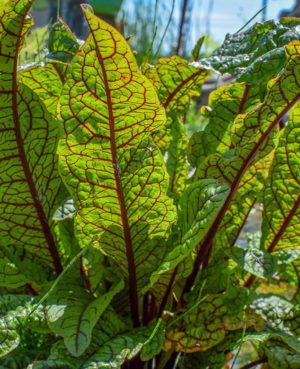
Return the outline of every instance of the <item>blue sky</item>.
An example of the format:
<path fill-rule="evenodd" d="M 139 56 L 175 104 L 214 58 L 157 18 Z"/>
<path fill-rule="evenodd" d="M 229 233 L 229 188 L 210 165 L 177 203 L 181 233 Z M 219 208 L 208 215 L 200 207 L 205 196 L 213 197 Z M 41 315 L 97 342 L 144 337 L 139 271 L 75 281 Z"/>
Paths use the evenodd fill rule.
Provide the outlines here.
<path fill-rule="evenodd" d="M 226 33 L 234 33 L 246 23 L 258 10 L 262 8 L 262 0 L 215 0 L 211 17 L 210 27 L 211 33 L 217 41 L 222 41 Z M 191 37 L 196 38 L 199 32 L 205 33 L 206 27 L 207 12 L 210 0 L 194 0 L 193 13 L 193 31 Z M 294 0 L 268 0 L 267 19 L 277 19 L 281 10 L 292 8 L 295 3 Z M 254 22 L 261 20 L 261 15 L 258 15 Z M 192 43 L 195 39 L 191 41 Z"/>

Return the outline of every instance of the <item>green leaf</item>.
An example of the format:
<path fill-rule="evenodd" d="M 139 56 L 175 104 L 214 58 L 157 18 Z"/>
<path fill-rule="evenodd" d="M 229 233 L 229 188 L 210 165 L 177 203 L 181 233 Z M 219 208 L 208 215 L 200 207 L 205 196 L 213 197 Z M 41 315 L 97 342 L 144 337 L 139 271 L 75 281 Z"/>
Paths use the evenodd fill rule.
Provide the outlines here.
<path fill-rule="evenodd" d="M 205 37 L 207 36 L 203 36 L 199 38 L 197 42 L 192 51 L 192 57 L 193 61 L 197 61 L 199 58 L 201 49 L 203 44 L 205 40 Z"/>
<path fill-rule="evenodd" d="M 60 181 L 56 169 L 56 155 L 57 123 L 53 119 L 38 96 L 30 89 L 19 81 L 17 73 L 19 51 L 22 46 L 24 37 L 31 24 L 31 19 L 28 14 L 32 1 L 14 0 L 6 4 L 1 9 L 1 25 L 0 80 L 1 92 L 0 101 L 1 109 L 0 122 L 1 126 L 0 139 L 0 159 L 1 163 L 0 178 L 0 215 L 1 219 L 0 234 L 0 246 L 16 246 L 36 255 L 37 262 L 46 264 L 53 263 L 57 272 L 62 271 L 56 248 L 55 241 L 51 228 L 51 213 Z"/>
<path fill-rule="evenodd" d="M 40 63 L 24 67 L 19 71 L 18 75 L 20 82 L 30 88 L 46 106 L 48 112 L 50 112 L 54 120 L 58 119 L 57 118 L 57 113 L 58 101 L 62 90 L 63 84 L 62 80 L 57 72 L 57 63 Z"/>
<path fill-rule="evenodd" d="M 85 363 L 89 362 L 91 357 L 102 347 L 122 332 L 126 331 L 128 328 L 128 324 L 125 324 L 115 312 L 109 307 L 103 314 L 99 321 L 93 330 L 93 334 L 91 344 L 83 354 L 79 357 L 75 357 L 66 350 L 64 343 L 62 340 L 57 341 L 52 347 L 50 356 L 45 360 L 34 362 L 32 369 L 80 369 Z"/>
<path fill-rule="evenodd" d="M 269 157 L 276 146 L 278 139 L 278 125 L 282 117 L 292 108 L 299 98 L 299 90 L 297 86 L 299 77 L 299 71 L 296 66 L 299 62 L 299 41 L 295 41 L 286 46 L 286 50 L 288 62 L 285 68 L 277 78 L 269 82 L 268 92 L 263 103 L 258 105 L 245 114 L 238 115 L 234 122 L 232 129 L 232 142 L 233 148 L 221 155 L 217 154 L 210 155 L 205 162 L 199 165 L 194 177 L 196 181 L 199 178 L 213 178 L 230 184 L 230 190 L 227 198 L 218 216 L 211 226 L 205 238 L 202 242 L 198 254 L 206 252 L 212 249 L 214 238 L 215 240 L 217 229 L 222 240 L 222 234 L 220 227 L 221 223 L 226 224 L 224 216 L 231 206 L 232 200 L 236 195 L 236 201 L 240 202 L 244 201 L 243 191 L 251 192 L 251 176 L 256 180 L 257 169 L 253 171 L 253 167 L 260 166 L 263 161 L 269 162 Z M 243 210 L 243 215 L 235 227 L 235 235 L 231 242 L 235 240 L 254 201 L 253 200 L 247 203 L 248 209 Z"/>
<path fill-rule="evenodd" d="M 174 269 L 178 264 L 191 254 L 197 245 L 204 236 L 216 217 L 220 208 L 223 204 L 226 198 L 228 191 L 228 187 L 223 185 L 216 181 L 207 179 L 192 184 L 188 186 L 180 199 L 179 205 L 178 224 L 178 229 L 180 230 L 179 243 L 175 245 L 171 251 L 166 255 L 162 264 L 151 276 L 149 285 L 144 289 L 144 293 L 150 287 L 154 285 L 159 279 L 163 275 Z"/>
<path fill-rule="evenodd" d="M 169 187 L 168 194 L 178 202 L 179 199 L 185 188 L 188 177 L 189 170 L 188 165 L 186 158 L 186 153 L 188 141 L 184 125 L 178 118 L 174 118 L 170 124 L 170 133 L 172 137 L 168 151 L 168 155 L 166 163 L 167 170 L 170 177 Z"/>
<path fill-rule="evenodd" d="M 265 343 L 260 353 L 262 357 L 267 357 L 267 361 L 269 366 L 274 369 L 295 369 L 299 368 L 300 364 L 300 354 L 292 350 L 286 346 L 278 343 L 276 340 L 270 340 L 269 342 Z"/>
<path fill-rule="evenodd" d="M 0 252 L 0 286 L 2 287 L 15 288 L 15 289 L 21 286 L 24 286 L 28 281 L 28 279 L 22 274 L 17 266 L 7 258 L 5 254 L 1 251 Z"/>
<path fill-rule="evenodd" d="M 201 61 L 201 65 L 212 67 L 218 71 L 238 75 L 238 79 L 245 81 L 250 84 L 262 84 L 268 81 L 279 73 L 286 61 L 285 49 L 285 45 L 294 40 L 299 40 L 299 19 L 295 18 L 284 18 L 279 21 L 272 20 L 261 24 L 257 23 L 248 30 L 244 32 L 226 36 L 225 40 L 222 46 L 214 52 L 213 56 Z"/>
<path fill-rule="evenodd" d="M 232 248 L 227 251 L 228 256 L 232 258 L 235 262 L 245 270 L 250 273 L 261 278 L 265 278 L 272 277 L 276 271 L 277 264 L 277 260 L 273 256 L 259 248 L 260 242 L 260 238 L 255 237 L 255 235 L 249 235 L 247 245 L 245 249 L 237 246 Z"/>
<path fill-rule="evenodd" d="M 299 134 L 300 130 L 299 119 L 300 106 L 298 102 L 295 107 L 290 111 L 290 119 L 288 125 L 283 131 L 280 140 L 270 172 L 270 175 L 267 180 L 263 198 L 263 206 L 264 210 L 263 214 L 262 235 L 262 248 L 270 252 L 283 250 L 291 248 L 299 249 L 300 221 L 300 211 L 299 207 L 300 199 L 299 191 L 300 179 L 299 165 L 300 159 L 300 151 Z"/>
<path fill-rule="evenodd" d="M 82 366 L 82 369 L 102 369 L 106 368 L 111 369 L 120 369 L 123 363 L 130 360 L 136 356 L 141 350 L 143 346 L 148 339 L 150 334 L 149 329 L 145 328 L 140 328 L 116 337 L 111 340 L 98 349 L 96 353 Z"/>
<path fill-rule="evenodd" d="M 208 122 L 204 130 L 194 133 L 189 143 L 188 157 L 191 164 L 196 167 L 206 159 L 208 155 L 217 153 L 222 154 L 232 148 L 231 129 L 233 122 L 237 115 L 247 112 L 259 102 L 256 90 L 242 83 L 236 83 L 228 86 L 221 86 L 211 93 L 209 96 L 208 106 L 202 107 L 201 112 Z"/>
<path fill-rule="evenodd" d="M 168 350 L 172 348 L 185 353 L 191 353 L 201 351 L 205 351 L 219 344 L 225 337 L 226 331 L 234 330 L 250 324 L 240 313 L 243 309 L 243 302 L 232 301 L 230 305 L 226 300 L 226 294 L 222 294 L 206 295 L 201 301 L 194 300 L 192 305 L 187 311 L 183 312 L 182 316 L 177 317 L 175 325 L 169 323 L 169 328 L 166 332 L 166 336 L 165 349 Z M 238 305 L 238 310 L 230 312 L 232 304 Z M 243 319 L 242 324 L 240 319 Z"/>
<path fill-rule="evenodd" d="M 163 255 L 159 242 L 167 236 L 169 228 L 177 217 L 171 200 L 166 196 L 168 179 L 160 152 L 154 147 L 149 136 L 165 123 L 165 114 L 149 81 L 141 75 L 133 55 L 126 42 L 120 34 L 87 10 L 84 11 L 91 30 L 91 35 L 72 62 L 61 99 L 61 113 L 64 123 L 61 128 L 61 139 L 59 144 L 60 172 L 67 187 L 74 201 L 77 212 L 75 219 L 76 234 L 82 246 L 96 234 L 99 241 L 99 249 L 114 259 L 124 272 L 129 275 L 130 287 L 134 295 L 135 284 L 143 284 Z"/>
<path fill-rule="evenodd" d="M 248 333 L 243 339 L 244 342 L 249 341 L 247 340 L 257 342 L 261 344 L 263 344 L 269 341 L 269 340 L 273 340 L 288 347 L 294 351 L 298 354 L 300 354 L 300 347 L 299 340 L 295 337 L 291 335 L 284 332 L 268 331 L 261 331 L 263 332 L 255 333 Z"/>
<path fill-rule="evenodd" d="M 156 88 L 161 102 L 167 111 L 170 112 L 184 113 L 189 106 L 191 98 L 200 95 L 202 85 L 209 75 L 209 71 L 204 68 L 198 68 L 189 63 L 185 60 L 177 56 L 173 56 L 170 58 L 163 58 L 159 59 L 155 67 L 150 66 L 145 70 L 145 74 L 152 82 Z"/>
<path fill-rule="evenodd" d="M 33 283 L 39 290 L 39 286 L 42 286 L 46 282 L 53 277 L 53 269 L 49 266 L 42 263 L 40 259 L 37 259 L 38 256 L 30 252 L 25 250 L 21 247 L 15 247 L 11 245 L 1 247 L 1 251 L 6 260 L 8 260 L 8 264 L 16 270 L 26 281 L 26 283 Z M 14 280 L 12 275 L 12 280 L 10 280 L 10 276 L 6 275 L 6 283 L 10 283 Z"/>
<path fill-rule="evenodd" d="M 42 308 L 38 308 L 34 313 L 30 315 L 35 303 L 33 298 L 31 296 L 21 295 L 16 296 L 12 295 L 5 295 L 0 297 L 0 357 L 3 357 L 7 355 L 18 347 L 21 341 L 20 335 L 24 333 L 24 329 L 29 329 L 41 332 L 48 332 L 47 328 L 45 325 L 45 315 Z"/>
<path fill-rule="evenodd" d="M 287 319 L 293 318 L 293 304 L 286 299 L 275 295 L 266 295 L 264 296 L 259 296 L 252 302 L 250 306 L 258 315 L 262 317 L 269 327 L 278 331 L 287 331 L 284 320 Z"/>
<path fill-rule="evenodd" d="M 78 41 L 76 37 L 72 32 L 68 26 L 63 20 L 59 18 L 52 26 L 50 31 L 48 45 L 49 53 L 46 58 L 57 60 L 66 63 L 70 62 L 73 58 L 77 52 L 80 46 Z"/>
<path fill-rule="evenodd" d="M 236 349 L 238 345 L 237 341 L 240 337 L 241 333 L 230 332 L 226 334 L 225 339 L 221 343 L 206 351 L 202 352 L 198 352 L 186 355 L 181 355 L 178 365 L 180 369 L 207 369 L 208 367 L 212 369 L 223 369 L 225 364 L 228 359 L 228 351 L 231 350 L 231 352 Z"/>
<path fill-rule="evenodd" d="M 59 284 L 47 300 L 47 314 L 49 325 L 56 333 L 64 338 L 65 345 L 72 355 L 78 357 L 87 349 L 91 341 L 92 330 L 102 314 L 108 306 L 114 296 L 124 288 L 124 281 L 118 283 L 111 287 L 109 291 L 98 298 L 94 299 L 85 291 L 77 285 L 70 282 L 63 285 Z"/>

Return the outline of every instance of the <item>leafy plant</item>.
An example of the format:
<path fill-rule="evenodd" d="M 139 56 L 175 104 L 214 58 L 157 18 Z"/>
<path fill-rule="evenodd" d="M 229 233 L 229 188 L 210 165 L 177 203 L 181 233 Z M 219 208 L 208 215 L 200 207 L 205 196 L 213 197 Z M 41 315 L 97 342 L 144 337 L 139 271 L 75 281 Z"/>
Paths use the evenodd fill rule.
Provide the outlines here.
<path fill-rule="evenodd" d="M 61 19 L 51 29 L 45 58 L 39 63 L 19 66 L 19 56 L 25 44 L 32 21 L 29 12 L 34 0 L 12 0 L 1 5 L 0 74 L 1 123 L 0 132 L 0 278 L 1 288 L 0 311 L 0 353 L 2 368 L 55 369 L 136 368 L 221 368 L 242 356 L 244 342 L 252 343 L 256 354 L 253 364 L 266 363 L 271 368 L 296 368 L 300 366 L 299 321 L 299 216 L 299 129 L 300 43 L 298 18 L 256 25 L 246 32 L 228 37 L 223 45 L 212 56 L 193 62 L 175 56 L 160 59 L 155 66 L 144 65 L 140 69 L 126 40 L 112 27 L 95 16 L 88 5 L 81 5 L 91 33 L 82 46 Z M 201 94 L 201 87 L 210 74 L 217 70 L 232 73 L 235 79 L 231 85 L 218 87 L 210 96 L 208 105 L 200 110 L 207 123 L 189 139 L 185 127 L 185 118 L 193 99 Z M 239 247 L 238 238 L 253 206 L 263 203 L 263 216 L 261 232 L 249 237 L 247 247 Z"/>

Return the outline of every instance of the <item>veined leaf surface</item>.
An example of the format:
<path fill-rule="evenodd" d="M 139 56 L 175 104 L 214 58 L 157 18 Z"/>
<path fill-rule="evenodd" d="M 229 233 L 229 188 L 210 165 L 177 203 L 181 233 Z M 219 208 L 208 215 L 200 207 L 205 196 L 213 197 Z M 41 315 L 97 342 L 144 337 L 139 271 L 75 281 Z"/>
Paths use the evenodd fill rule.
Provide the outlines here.
<path fill-rule="evenodd" d="M 149 66 L 145 71 L 145 75 L 152 81 L 158 92 L 160 100 L 168 112 L 169 111 L 175 111 L 181 113 L 185 112 L 188 107 L 191 97 L 199 96 L 201 92 L 201 88 L 205 80 L 209 75 L 209 70 L 196 67 L 189 63 L 185 60 L 177 56 L 174 56 L 170 58 L 161 58 L 155 67 Z"/>
<path fill-rule="evenodd" d="M 75 202 L 77 213 L 75 220 L 77 235 L 82 245 L 86 244 L 92 235 L 97 235 L 100 249 L 106 254 L 114 258 L 129 277 L 131 301 L 136 300 L 136 284 L 144 284 L 146 275 L 154 269 L 162 255 L 156 239 L 165 237 L 176 216 L 172 202 L 166 195 L 168 183 L 168 179 L 160 152 L 153 145 L 149 136 L 165 124 L 165 113 L 150 82 L 141 75 L 132 53 L 123 37 L 110 26 L 99 19 L 84 6 L 85 15 L 91 30 L 91 34 L 83 47 L 71 63 L 64 90 L 61 99 L 61 114 L 64 122 L 59 148 L 61 174 Z"/>
<path fill-rule="evenodd" d="M 188 139 L 186 134 L 184 125 L 180 116 L 186 112 L 192 98 L 200 95 L 202 85 L 209 75 L 209 71 L 203 68 L 197 68 L 183 59 L 177 56 L 169 58 L 161 58 L 155 67 L 149 66 L 145 71 L 146 76 L 152 81 L 158 93 L 159 98 L 166 110 L 168 118 L 167 125 L 153 135 L 154 140 L 163 153 L 167 152 L 167 168 L 170 178 L 169 193 L 177 202 L 185 187 L 188 176 L 188 166 L 186 156 L 187 145 Z"/>
<path fill-rule="evenodd" d="M 300 199 L 300 143 L 299 139 L 300 129 L 299 119 L 300 113 L 300 105 L 299 101 L 294 108 L 290 111 L 290 119 L 288 125 L 283 131 L 280 140 L 265 188 L 263 202 L 264 209 L 262 231 L 262 247 L 270 252 L 291 248 L 298 248 L 300 239 L 300 211 L 299 207 Z"/>
<path fill-rule="evenodd" d="M 56 333 L 64 338 L 65 344 L 71 354 L 77 357 L 81 355 L 86 350 L 90 343 L 93 329 L 102 314 L 108 306 L 115 294 L 121 291 L 124 286 L 123 280 L 116 284 L 106 293 L 95 299 L 79 286 L 70 281 L 67 284 L 58 286 L 53 294 L 48 298 L 47 313 L 49 325 Z"/>
<path fill-rule="evenodd" d="M 230 206 L 232 200 L 237 192 L 247 170 L 256 162 L 267 156 L 276 147 L 276 139 L 278 135 L 278 125 L 283 116 L 292 108 L 300 97 L 299 90 L 299 85 L 300 77 L 299 73 L 300 45 L 300 41 L 294 41 L 286 46 L 286 54 L 288 61 L 285 67 L 277 78 L 269 82 L 267 95 L 264 102 L 245 114 L 238 115 L 234 122 L 233 127 L 232 143 L 234 146 L 234 150 L 230 150 L 222 155 L 218 154 L 210 155 L 205 163 L 197 168 L 197 171 L 207 172 L 204 177 L 209 178 L 213 178 L 230 183 L 230 190 L 227 198 L 210 228 L 202 241 L 195 260 L 193 270 L 184 287 L 184 291 L 189 290 L 194 282 L 199 266 L 208 262 L 212 249 L 214 240 L 217 233 L 226 213 Z M 202 174 L 199 178 L 204 178 Z"/>
<path fill-rule="evenodd" d="M 216 153 L 222 154 L 232 148 L 231 129 L 234 120 L 238 114 L 242 114 L 249 110 L 259 102 L 259 100 L 255 89 L 242 83 L 237 83 L 227 86 L 221 86 L 216 90 L 211 93 L 209 97 L 208 106 L 202 108 L 202 115 L 209 120 L 207 125 L 204 130 L 194 133 L 189 143 L 189 160 L 192 165 L 196 167 L 206 159 L 208 155 Z"/>
<path fill-rule="evenodd" d="M 151 276 L 148 288 L 153 286 L 159 279 L 163 275 L 171 271 L 182 261 L 190 255 L 207 232 L 209 228 L 214 221 L 228 194 L 228 187 L 214 180 L 206 179 L 194 183 L 188 186 L 181 197 L 179 204 L 178 220 L 179 238 L 179 242 L 173 246 L 171 250 L 165 257 L 163 262 Z M 188 208 L 185 204 L 189 204 Z"/>
<path fill-rule="evenodd" d="M 19 83 L 17 73 L 19 52 L 22 46 L 24 36 L 32 23 L 28 13 L 33 1 L 25 0 L 13 0 L 1 6 L 1 39 L 0 68 L 1 108 L 0 121 L 1 125 L 0 136 L 0 160 L 1 164 L 0 179 L 0 243 L 5 246 L 14 245 L 24 248 L 34 254 L 46 263 L 53 262 L 58 274 L 62 269 L 57 252 L 54 238 L 51 228 L 51 214 L 60 180 L 56 171 L 56 158 L 55 154 L 56 146 L 57 125 L 37 95 L 25 85 Z"/>

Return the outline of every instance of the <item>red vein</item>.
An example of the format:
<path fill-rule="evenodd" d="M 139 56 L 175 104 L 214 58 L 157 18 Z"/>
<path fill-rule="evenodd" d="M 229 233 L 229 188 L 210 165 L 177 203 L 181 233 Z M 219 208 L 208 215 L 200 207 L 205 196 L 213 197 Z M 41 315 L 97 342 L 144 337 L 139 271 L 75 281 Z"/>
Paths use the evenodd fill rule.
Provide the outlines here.
<path fill-rule="evenodd" d="M 115 181 L 116 181 L 116 190 L 121 212 L 121 217 L 124 233 L 126 250 L 126 254 L 128 266 L 129 282 L 129 292 L 130 298 L 131 314 L 134 326 L 136 327 L 140 325 L 139 319 L 137 286 L 136 269 L 130 229 L 125 202 L 119 169 L 116 144 L 115 140 L 114 119 L 114 115 L 112 107 L 113 103 L 112 102 L 108 79 L 102 56 L 98 47 L 94 32 L 91 28 L 92 34 L 96 48 L 95 49 L 103 75 L 103 81 L 106 93 L 109 117 L 110 137 L 109 137 Z"/>
<path fill-rule="evenodd" d="M 259 140 L 246 159 L 243 164 L 237 175 L 232 183 L 230 192 L 223 206 L 220 210 L 215 220 L 207 233 L 205 238 L 198 252 L 194 263 L 192 272 L 188 278 L 182 292 L 181 299 L 183 298 L 184 293 L 189 292 L 194 282 L 201 264 L 202 265 L 206 266 L 209 260 L 210 255 L 212 248 L 214 238 L 217 231 L 224 216 L 230 205 L 231 201 L 235 194 L 239 186 L 241 180 L 246 171 L 252 162 L 258 151 L 265 141 L 269 136 L 273 129 L 282 118 L 289 110 L 299 98 L 299 96 L 296 96 L 277 117 L 267 130 L 262 135 Z"/>
<path fill-rule="evenodd" d="M 299 195 L 287 217 L 285 219 L 280 228 L 273 239 L 267 250 L 269 253 L 273 252 L 275 247 L 281 238 L 282 236 L 289 224 L 294 215 L 295 215 L 299 205 L 300 199 L 300 195 Z"/>
<path fill-rule="evenodd" d="M 184 80 L 169 94 L 163 105 L 166 110 L 168 106 L 174 97 L 184 86 L 186 84 L 202 73 L 206 71 L 206 69 L 202 68 L 201 68 Z"/>
<path fill-rule="evenodd" d="M 57 274 L 60 274 L 63 270 L 54 239 L 49 226 L 47 218 L 45 214 L 42 206 L 40 202 L 33 178 L 32 178 L 29 166 L 24 149 L 23 145 L 23 141 L 21 133 L 18 109 L 18 93 L 17 82 L 18 60 L 19 52 L 21 44 L 22 38 L 22 31 L 24 27 L 26 16 L 28 15 L 30 8 L 29 8 L 24 15 L 21 23 L 20 32 L 18 36 L 15 53 L 14 61 L 14 65 L 12 85 L 12 100 L 13 118 L 15 129 L 17 144 L 19 155 L 23 169 L 29 188 L 35 209 L 36 209 L 39 220 L 48 245 L 49 251 L 53 260 L 54 266 Z"/>

